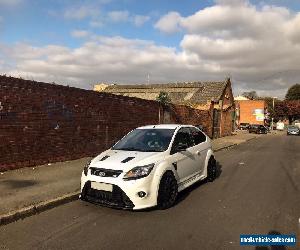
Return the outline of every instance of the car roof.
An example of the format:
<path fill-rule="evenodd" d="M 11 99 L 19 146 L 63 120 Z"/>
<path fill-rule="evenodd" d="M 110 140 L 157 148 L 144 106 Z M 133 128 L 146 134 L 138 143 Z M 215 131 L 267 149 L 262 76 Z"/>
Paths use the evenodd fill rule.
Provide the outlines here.
<path fill-rule="evenodd" d="M 139 129 L 175 129 L 181 127 L 195 127 L 191 125 L 175 124 L 158 124 L 156 125 L 149 125 L 136 128 Z"/>

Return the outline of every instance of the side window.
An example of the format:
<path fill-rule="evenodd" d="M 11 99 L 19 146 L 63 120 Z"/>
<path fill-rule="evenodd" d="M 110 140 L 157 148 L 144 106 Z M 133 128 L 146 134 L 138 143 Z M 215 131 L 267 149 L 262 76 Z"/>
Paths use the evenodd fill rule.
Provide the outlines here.
<path fill-rule="evenodd" d="M 201 143 L 206 141 L 206 136 L 199 130 L 195 128 L 190 128 L 191 133 L 195 144 L 197 145 Z"/>
<path fill-rule="evenodd" d="M 177 133 L 174 139 L 173 145 L 172 146 L 171 153 L 174 153 L 176 149 L 179 145 L 183 145 L 187 148 L 191 147 L 195 144 L 194 143 L 191 137 L 189 130 L 186 128 L 181 128 Z"/>

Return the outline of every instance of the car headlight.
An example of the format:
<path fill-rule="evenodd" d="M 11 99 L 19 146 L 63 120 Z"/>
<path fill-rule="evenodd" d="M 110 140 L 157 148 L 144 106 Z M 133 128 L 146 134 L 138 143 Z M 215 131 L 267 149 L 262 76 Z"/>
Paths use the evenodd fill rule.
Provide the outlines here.
<path fill-rule="evenodd" d="M 83 170 L 85 176 L 87 176 L 89 167 L 91 162 L 91 160 L 89 160 L 86 164 Z"/>
<path fill-rule="evenodd" d="M 123 178 L 125 180 L 133 180 L 142 178 L 148 176 L 151 172 L 155 164 L 147 164 L 149 165 L 142 166 L 138 166 L 132 169 L 125 174 Z"/>

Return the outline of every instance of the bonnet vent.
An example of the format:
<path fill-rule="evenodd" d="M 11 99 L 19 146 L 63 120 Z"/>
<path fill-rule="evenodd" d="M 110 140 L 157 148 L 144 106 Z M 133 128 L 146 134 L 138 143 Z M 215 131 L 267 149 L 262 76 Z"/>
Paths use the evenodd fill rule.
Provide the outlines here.
<path fill-rule="evenodd" d="M 108 155 L 105 156 L 98 161 L 103 161 L 110 157 L 111 156 L 106 156 Z"/>
<path fill-rule="evenodd" d="M 121 163 L 126 163 L 131 160 L 135 158 L 136 157 L 127 157 L 127 158 L 121 161 Z"/>

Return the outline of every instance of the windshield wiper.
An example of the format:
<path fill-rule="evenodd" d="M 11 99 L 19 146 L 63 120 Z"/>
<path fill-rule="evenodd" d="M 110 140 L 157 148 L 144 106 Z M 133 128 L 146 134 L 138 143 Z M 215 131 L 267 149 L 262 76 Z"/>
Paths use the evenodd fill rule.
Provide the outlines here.
<path fill-rule="evenodd" d="M 147 149 L 149 150 L 145 149 L 145 150 L 132 147 L 126 147 L 122 148 L 112 148 L 113 150 L 117 150 L 132 151 L 147 152 L 162 152 L 165 150 L 155 149 Z"/>
<path fill-rule="evenodd" d="M 165 150 L 158 149 L 154 150 L 156 149 L 148 149 L 150 150 L 145 150 L 142 152 L 162 152 Z"/>
<path fill-rule="evenodd" d="M 131 151 L 140 151 L 136 148 L 132 147 L 129 147 L 125 148 L 113 148 L 114 150 L 118 150 Z"/>

